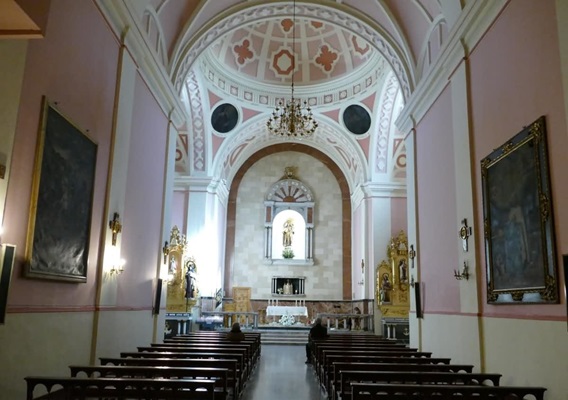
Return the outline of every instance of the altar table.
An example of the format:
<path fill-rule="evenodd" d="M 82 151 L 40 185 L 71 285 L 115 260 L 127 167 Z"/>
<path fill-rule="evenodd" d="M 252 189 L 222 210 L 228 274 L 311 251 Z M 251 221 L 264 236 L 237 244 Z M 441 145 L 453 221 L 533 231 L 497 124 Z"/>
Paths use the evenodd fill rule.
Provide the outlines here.
<path fill-rule="evenodd" d="M 308 316 L 308 311 L 306 306 L 268 306 L 266 310 L 266 315 L 269 316 L 294 315 L 292 316 Z"/>

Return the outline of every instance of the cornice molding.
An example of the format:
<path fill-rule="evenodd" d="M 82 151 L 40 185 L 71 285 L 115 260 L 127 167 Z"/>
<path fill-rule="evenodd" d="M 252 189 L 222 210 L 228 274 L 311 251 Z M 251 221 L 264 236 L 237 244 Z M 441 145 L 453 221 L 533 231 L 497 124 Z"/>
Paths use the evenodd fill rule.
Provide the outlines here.
<path fill-rule="evenodd" d="M 197 193 L 206 193 L 216 195 L 222 205 L 226 206 L 228 201 L 229 191 L 225 181 L 221 179 L 216 179 L 209 177 L 200 177 L 176 176 L 174 183 L 174 191 L 185 191 Z"/>
<path fill-rule="evenodd" d="M 96 0 L 98 7 L 119 41 L 122 39 L 124 45 L 134 61 L 162 111 L 177 127 L 182 126 L 188 118 L 184 111 L 184 108 L 165 68 L 147 43 L 141 30 L 125 2 L 108 1 Z"/>
<path fill-rule="evenodd" d="M 431 67 L 428 73 L 420 82 L 410 97 L 395 124 L 403 133 L 408 134 L 424 116 L 450 81 L 453 73 L 458 65 L 469 56 L 471 51 L 479 42 L 501 12 L 509 0 L 476 0 L 468 3 L 449 35 L 450 39 L 442 51 L 440 56 Z"/>
<path fill-rule="evenodd" d="M 401 183 L 394 182 L 382 183 L 368 182 L 361 186 L 361 187 L 365 194 L 365 198 L 385 197 L 398 198 L 403 198 L 407 196 L 407 192 L 406 183 L 401 182 Z"/>

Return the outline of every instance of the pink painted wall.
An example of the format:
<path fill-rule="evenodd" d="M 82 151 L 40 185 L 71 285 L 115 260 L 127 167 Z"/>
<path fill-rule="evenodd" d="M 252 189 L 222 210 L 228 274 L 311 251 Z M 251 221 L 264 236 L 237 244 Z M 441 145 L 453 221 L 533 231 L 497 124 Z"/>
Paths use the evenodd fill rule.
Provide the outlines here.
<path fill-rule="evenodd" d="M 167 230 L 171 230 L 175 224 L 179 228 L 181 232 L 186 232 L 187 227 L 186 225 L 189 202 L 189 193 L 186 191 L 174 191 L 172 200 L 171 219 L 171 223 Z"/>
<path fill-rule="evenodd" d="M 402 229 L 408 236 L 407 208 L 407 198 L 391 198 L 391 236 L 397 236 Z"/>
<path fill-rule="evenodd" d="M 456 189 L 455 182 L 451 113 L 452 105 L 449 89 L 447 87 L 417 127 L 416 140 L 417 155 L 416 160 L 417 177 L 418 215 L 419 221 L 417 234 L 419 239 L 417 251 L 421 273 L 420 280 L 422 284 L 423 308 L 425 313 L 451 313 L 460 311 L 459 286 L 453 276 L 453 270 L 459 264 L 455 238 L 457 234 L 456 221 L 456 206 L 453 194 Z"/>
<path fill-rule="evenodd" d="M 568 139 L 566 129 L 562 91 L 555 11 L 555 2 L 538 2 L 524 0 L 510 2 L 500 17 L 471 55 L 471 81 L 476 83 L 471 88 L 474 163 L 476 195 L 476 209 L 478 222 L 483 220 L 480 161 L 495 149 L 503 144 L 540 116 L 545 115 L 547 125 L 549 158 L 559 266 L 561 261 L 560 255 L 568 253 L 568 186 L 566 182 Z M 486 305 L 486 294 L 484 289 L 481 296 L 484 315 L 560 319 L 567 314 L 565 305 L 503 306 Z M 485 254 L 482 230 L 477 228 L 476 237 L 479 255 Z M 482 278 L 485 283 L 485 261 L 482 257 Z M 559 280 L 563 283 L 563 275 L 559 267 Z M 565 303 L 563 290 L 560 295 Z"/>
<path fill-rule="evenodd" d="M 60 0 L 51 2 L 48 28 L 44 39 L 30 41 L 26 64 L 7 198 L 4 226 L 6 231 L 2 240 L 17 245 L 17 257 L 8 300 L 8 312 L 59 309 L 87 309 L 94 305 L 95 293 L 96 266 L 101 228 L 102 215 L 108 168 L 108 160 L 118 49 L 118 45 L 93 3 L 89 1 Z M 41 101 L 43 95 L 58 103 L 58 108 L 80 129 L 87 130 L 98 146 L 95 188 L 89 251 L 88 275 L 86 284 L 73 284 L 25 279 L 21 277 L 24 260 L 36 140 L 38 135 Z"/>
<path fill-rule="evenodd" d="M 153 303 L 152 291 L 158 264 L 161 260 L 161 226 L 163 203 L 163 192 L 165 181 L 166 146 L 168 127 L 168 120 L 159 107 L 141 77 L 137 75 L 133 104 L 132 129 L 129 153 L 122 242 L 122 253 L 128 263 L 123 274 L 118 281 L 120 286 L 117 307 L 151 308 Z"/>

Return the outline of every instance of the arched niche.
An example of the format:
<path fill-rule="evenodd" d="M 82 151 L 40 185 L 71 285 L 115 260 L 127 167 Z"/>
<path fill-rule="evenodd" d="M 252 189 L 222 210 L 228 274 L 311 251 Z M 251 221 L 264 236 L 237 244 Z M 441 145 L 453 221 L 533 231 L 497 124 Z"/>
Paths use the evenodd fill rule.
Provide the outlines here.
<path fill-rule="evenodd" d="M 314 203 L 312 191 L 303 183 L 294 177 L 294 167 L 287 167 L 284 178 L 272 185 L 267 193 L 264 203 L 265 209 L 265 235 L 264 258 L 266 262 L 281 264 L 313 264 Z"/>

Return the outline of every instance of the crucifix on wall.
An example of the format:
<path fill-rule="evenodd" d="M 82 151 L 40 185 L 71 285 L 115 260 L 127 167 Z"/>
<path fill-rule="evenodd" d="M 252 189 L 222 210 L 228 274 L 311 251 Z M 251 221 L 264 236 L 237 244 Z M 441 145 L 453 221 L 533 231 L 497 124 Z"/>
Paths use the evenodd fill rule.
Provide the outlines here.
<path fill-rule="evenodd" d="M 462 240 L 462 243 L 463 251 L 466 252 L 468 251 L 468 239 L 471 235 L 472 233 L 472 228 L 467 225 L 467 220 L 465 217 L 462 221 L 462 225 L 460 228 L 459 232 L 459 236 Z"/>

